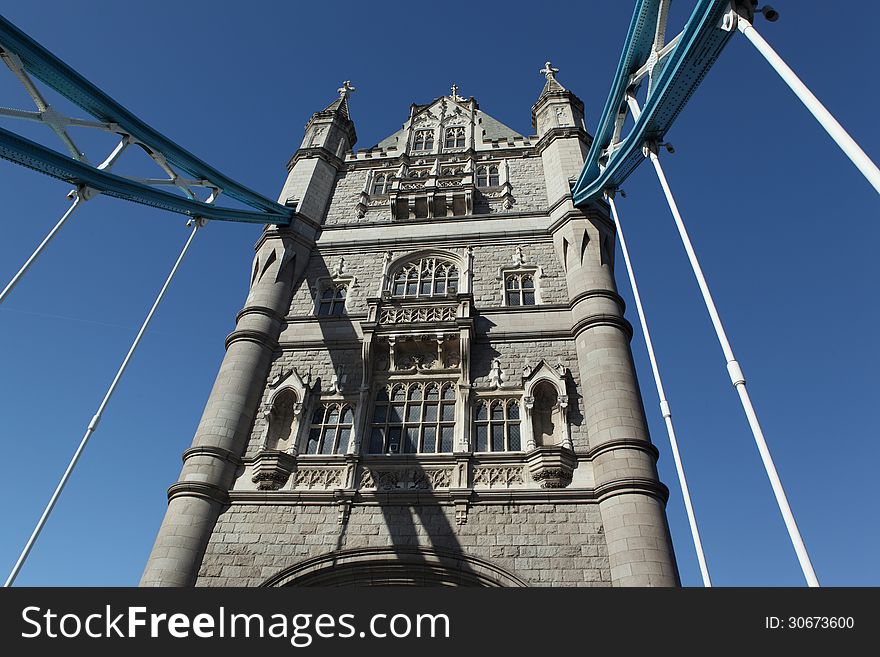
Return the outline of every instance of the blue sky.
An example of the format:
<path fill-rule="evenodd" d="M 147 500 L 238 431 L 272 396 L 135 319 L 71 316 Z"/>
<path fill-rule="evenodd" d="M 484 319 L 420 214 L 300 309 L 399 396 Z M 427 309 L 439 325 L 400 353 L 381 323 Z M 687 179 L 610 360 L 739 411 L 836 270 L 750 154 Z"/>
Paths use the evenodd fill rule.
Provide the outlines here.
<path fill-rule="evenodd" d="M 875 485 L 879 453 L 876 417 L 880 350 L 877 345 L 878 197 L 744 37 L 736 36 L 668 134 L 677 151 L 663 162 L 740 362 L 818 576 L 827 585 L 880 585 L 880 496 Z M 329 104 L 343 78 L 358 87 L 350 102 L 362 149 L 399 129 L 412 102 L 427 102 L 456 84 L 485 111 L 523 134 L 531 134 L 530 109 L 543 84 L 537 71 L 548 58 L 560 69 L 559 80 L 583 99 L 591 132 L 604 103 L 630 18 L 632 2 L 328 3 L 253 2 L 14 3 L 4 15 L 150 124 L 227 174 L 274 199 L 310 114 Z M 9 571 L 188 233 L 180 216 L 100 196 L 83 206 L 0 310 L 0 425 L 5 467 L 0 483 L 0 570 Z M 166 507 L 166 487 L 175 481 L 223 354 L 223 342 L 245 297 L 256 226 L 214 223 L 202 231 L 18 581 L 21 585 L 136 585 Z M 712 577 L 717 585 L 801 585 L 800 570 L 653 170 L 645 164 L 626 182 L 627 197 L 618 204 L 649 315 Z M 777 1 L 781 21 L 757 27 L 876 161 L 880 156 L 880 135 L 876 128 L 877 88 L 861 67 L 880 16 L 880 6 L 865 2 L 835 13 L 823 1 Z M 5 283 L 66 208 L 67 185 L 0 161 L 0 281 Z M 641 335 L 637 330 L 633 346 L 662 478 L 673 489 L 667 510 L 684 585 L 700 585 L 700 577 Z M 6 69 L 0 71 L 0 105 L 30 109 L 27 98 Z M 670 35 L 683 24 L 693 2 L 678 0 L 670 17 Z M 637 323 L 621 260 L 617 278 L 632 322 Z M 105 154 L 109 143 L 97 144 L 93 160 Z"/>

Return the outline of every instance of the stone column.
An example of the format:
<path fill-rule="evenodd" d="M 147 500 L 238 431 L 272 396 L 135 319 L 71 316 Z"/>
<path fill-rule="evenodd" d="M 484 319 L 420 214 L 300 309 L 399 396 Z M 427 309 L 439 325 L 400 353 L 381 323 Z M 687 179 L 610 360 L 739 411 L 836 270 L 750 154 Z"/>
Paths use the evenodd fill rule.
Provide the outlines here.
<path fill-rule="evenodd" d="M 657 451 L 650 441 L 630 347 L 632 328 L 623 316 L 623 303 L 617 294 L 612 267 L 614 233 L 606 214 L 599 207 L 589 209 L 585 218 L 572 218 L 562 231 L 570 242 L 567 275 L 573 306 L 573 319 L 586 427 L 588 431 L 595 483 L 609 556 L 613 586 L 678 586 L 679 578 L 665 512 L 668 491 L 659 480 L 656 468 Z"/>
<path fill-rule="evenodd" d="M 227 337 L 227 350 L 190 448 L 183 455 L 184 464 L 178 481 L 169 488 L 169 505 L 141 580 L 141 586 L 193 586 L 207 545 L 216 521 L 225 504 L 252 427 L 277 343 L 290 303 L 294 278 L 303 267 L 307 247 L 287 230 L 266 231 L 259 242 L 250 293 L 237 319 L 236 329 Z"/>

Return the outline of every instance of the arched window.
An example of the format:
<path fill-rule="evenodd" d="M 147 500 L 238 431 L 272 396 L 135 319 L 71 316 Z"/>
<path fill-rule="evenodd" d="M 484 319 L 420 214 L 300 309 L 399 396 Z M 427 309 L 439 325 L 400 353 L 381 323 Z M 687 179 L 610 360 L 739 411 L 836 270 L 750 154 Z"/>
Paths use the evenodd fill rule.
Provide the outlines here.
<path fill-rule="evenodd" d="M 476 183 L 477 187 L 496 187 L 500 185 L 499 169 L 497 165 L 491 165 L 478 167 L 477 172 Z"/>
<path fill-rule="evenodd" d="M 317 312 L 318 316 L 338 316 L 344 314 L 347 291 L 347 284 L 335 284 L 324 289 L 319 298 Z"/>
<path fill-rule="evenodd" d="M 297 396 L 292 390 L 288 389 L 278 394 L 272 405 L 269 417 L 269 427 L 266 442 L 266 449 L 273 450 L 286 451 L 290 446 L 296 417 L 295 410 L 295 405 L 297 401 Z"/>
<path fill-rule="evenodd" d="M 455 413 L 455 390 L 452 382 L 417 383 L 388 385 L 377 392 L 374 404 L 369 452 L 375 454 L 410 453 L 451 453 L 453 448 Z"/>
<path fill-rule="evenodd" d="M 448 149 L 453 148 L 464 148 L 465 144 L 465 129 L 462 127 L 452 127 L 446 129 L 445 133 L 444 148 Z"/>
<path fill-rule="evenodd" d="M 392 295 L 396 297 L 430 297 L 456 293 L 458 289 L 458 270 L 455 264 L 439 258 L 427 257 L 403 265 L 393 276 L 391 288 Z"/>
<path fill-rule="evenodd" d="M 306 454 L 332 454 L 345 453 L 351 433 L 354 419 L 354 414 L 351 405 L 343 403 L 320 403 L 315 410 L 309 432 L 306 448 Z"/>
<path fill-rule="evenodd" d="M 536 301 L 535 294 L 535 285 L 533 276 L 529 273 L 512 273 L 505 276 L 505 305 L 512 306 L 526 306 L 535 305 Z"/>
<path fill-rule="evenodd" d="M 552 446 L 560 443 L 561 426 L 556 426 L 562 422 L 558 412 L 558 394 L 556 388 L 550 383 L 542 380 L 534 389 L 534 404 L 531 412 L 533 436 L 536 446 Z"/>
<path fill-rule="evenodd" d="M 412 149 L 416 151 L 427 150 L 432 150 L 434 146 L 434 129 L 429 129 L 425 130 L 415 130 Z"/>
<path fill-rule="evenodd" d="M 382 195 L 386 194 L 391 184 L 391 175 L 379 174 L 374 177 L 371 189 L 371 195 Z"/>
<path fill-rule="evenodd" d="M 474 419 L 474 451 L 479 452 L 492 452 L 521 451 L 520 409 L 518 400 L 514 399 L 479 400 L 475 410 Z"/>

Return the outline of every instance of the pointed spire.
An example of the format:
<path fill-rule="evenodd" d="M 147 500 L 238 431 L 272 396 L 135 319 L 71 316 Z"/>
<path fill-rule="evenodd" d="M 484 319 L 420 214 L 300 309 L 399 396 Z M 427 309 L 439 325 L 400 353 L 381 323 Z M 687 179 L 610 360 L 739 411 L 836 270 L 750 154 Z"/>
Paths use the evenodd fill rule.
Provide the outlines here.
<path fill-rule="evenodd" d="M 337 91 L 339 94 L 339 98 L 329 105 L 324 111 L 335 111 L 337 112 L 346 119 L 350 120 L 350 116 L 348 106 L 348 97 L 357 89 L 352 85 L 350 80 L 345 80 Z"/>
<path fill-rule="evenodd" d="M 556 80 L 556 74 L 560 69 L 556 67 L 553 67 L 550 61 L 547 61 L 539 72 L 546 77 L 546 82 L 542 94 L 550 92 L 565 91 L 567 90 Z"/>

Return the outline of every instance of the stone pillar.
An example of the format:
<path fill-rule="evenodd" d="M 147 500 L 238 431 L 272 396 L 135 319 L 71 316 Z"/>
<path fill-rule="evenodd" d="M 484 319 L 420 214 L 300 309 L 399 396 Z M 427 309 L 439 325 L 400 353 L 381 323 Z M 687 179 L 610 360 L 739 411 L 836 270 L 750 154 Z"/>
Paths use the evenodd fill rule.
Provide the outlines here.
<path fill-rule="evenodd" d="M 623 316 L 623 302 L 617 295 L 612 266 L 614 238 L 613 227 L 602 207 L 596 206 L 579 219 L 574 216 L 559 233 L 570 242 L 567 275 L 573 306 L 573 320 L 585 418 L 593 461 L 593 471 L 609 556 L 613 586 L 678 586 L 679 579 L 665 512 L 668 490 L 659 480 L 656 468 L 657 451 L 650 441 L 630 347 L 632 328 Z"/>
<path fill-rule="evenodd" d="M 184 464 L 178 482 L 170 487 L 168 508 L 141 580 L 141 586 L 190 586 L 194 584 L 211 532 L 225 504 L 252 427 L 277 343 L 291 300 L 292 284 L 306 261 L 307 246 L 286 229 L 266 231 L 259 242 L 250 293 L 237 319 L 236 329 L 227 337 L 227 350 L 190 448 L 183 455 Z"/>

